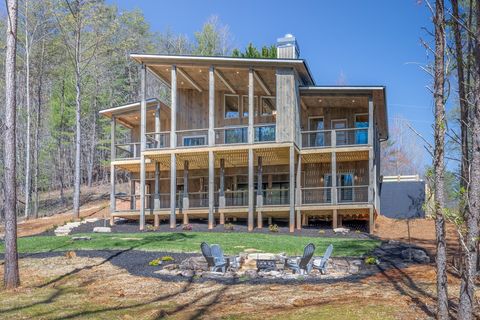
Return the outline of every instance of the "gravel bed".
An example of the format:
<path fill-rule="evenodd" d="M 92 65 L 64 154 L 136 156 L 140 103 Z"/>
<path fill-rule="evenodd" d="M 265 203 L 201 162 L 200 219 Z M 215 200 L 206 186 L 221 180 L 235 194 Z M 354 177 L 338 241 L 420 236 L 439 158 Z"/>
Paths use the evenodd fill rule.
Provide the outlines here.
<path fill-rule="evenodd" d="M 113 233 L 127 233 L 150 232 L 238 232 L 247 233 L 249 232 L 246 224 L 241 222 L 232 223 L 235 230 L 225 230 L 225 226 L 218 225 L 209 231 L 207 220 L 191 220 L 190 225 L 193 229 L 188 231 L 183 230 L 183 224 L 177 224 L 175 229 L 171 229 L 167 223 L 163 222 L 157 230 L 153 231 L 140 231 L 138 221 L 134 221 L 125 219 L 117 219 L 116 224 L 111 227 Z M 363 239 L 370 239 L 374 238 L 369 234 L 352 228 L 351 231 L 345 234 L 334 233 L 332 229 L 321 226 L 315 226 L 303 227 L 302 230 L 295 230 L 293 235 L 297 236 L 320 237 L 352 238 Z M 110 226 L 109 220 L 99 220 L 95 222 L 83 224 L 72 230 L 71 234 L 82 233 L 88 233 L 93 232 L 94 227 Z M 267 225 L 261 229 L 255 228 L 252 233 L 258 233 L 274 235 L 292 235 L 287 224 L 278 222 L 278 232 L 270 232 Z M 53 231 L 47 231 L 40 235 L 54 235 Z M 149 222 L 145 230 L 152 230 L 153 225 Z"/>

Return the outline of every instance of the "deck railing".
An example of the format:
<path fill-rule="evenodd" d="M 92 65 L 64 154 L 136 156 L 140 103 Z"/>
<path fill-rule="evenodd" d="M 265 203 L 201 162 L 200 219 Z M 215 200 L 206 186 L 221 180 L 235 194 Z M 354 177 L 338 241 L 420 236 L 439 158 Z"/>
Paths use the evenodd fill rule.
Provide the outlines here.
<path fill-rule="evenodd" d="M 176 130 L 177 142 L 177 147 L 195 147 L 204 146 L 208 145 L 208 129 L 190 129 L 186 130 Z"/>
<path fill-rule="evenodd" d="M 150 132 L 145 134 L 146 136 L 146 149 L 157 149 L 168 148 L 170 145 L 170 132 Z"/>
<path fill-rule="evenodd" d="M 115 159 L 130 159 L 139 158 L 140 156 L 140 143 L 138 142 L 133 142 L 131 143 L 121 143 L 115 144 Z"/>
<path fill-rule="evenodd" d="M 283 189 L 269 189 L 263 190 L 263 205 L 266 206 L 271 206 L 288 205 L 290 202 L 290 196 L 288 187 Z"/>
<path fill-rule="evenodd" d="M 337 187 L 337 203 L 368 203 L 368 185 L 361 185 L 359 186 Z"/>
<path fill-rule="evenodd" d="M 215 145 L 220 145 L 241 144 L 248 143 L 248 126 L 228 126 L 230 127 L 215 128 Z"/>
<path fill-rule="evenodd" d="M 302 148 L 320 148 L 336 146 L 337 147 L 353 146 L 358 145 L 369 145 L 368 136 L 368 128 L 346 128 L 344 129 L 328 130 L 306 131 L 301 131 L 302 139 Z"/>
<path fill-rule="evenodd" d="M 302 200 L 301 205 L 323 204 L 331 204 L 332 200 L 332 188 L 328 187 L 305 187 L 301 188 Z"/>
<path fill-rule="evenodd" d="M 189 208 L 208 208 L 209 206 L 209 193 L 207 192 L 192 192 L 188 193 L 189 204 Z"/>
<path fill-rule="evenodd" d="M 225 206 L 228 207 L 241 207 L 248 206 L 248 190 L 237 190 L 235 191 L 225 191 Z"/>

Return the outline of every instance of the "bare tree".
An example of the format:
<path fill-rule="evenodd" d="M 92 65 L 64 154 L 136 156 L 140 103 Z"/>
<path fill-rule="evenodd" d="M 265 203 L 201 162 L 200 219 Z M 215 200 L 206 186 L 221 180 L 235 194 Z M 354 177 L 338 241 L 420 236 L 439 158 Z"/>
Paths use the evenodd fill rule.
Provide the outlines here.
<path fill-rule="evenodd" d="M 5 120 L 4 148 L 5 212 L 5 252 L 4 275 L 4 284 L 6 288 L 14 288 L 18 286 L 20 281 L 18 267 L 16 209 L 17 196 L 16 191 L 16 46 L 17 30 L 18 4 L 16 0 L 8 0 L 7 5 L 7 13 L 8 17 L 7 28 L 7 43 L 5 69 L 6 101 Z"/>
<path fill-rule="evenodd" d="M 434 91 L 435 115 L 434 138 L 435 142 L 434 149 L 434 187 L 435 209 L 436 249 L 437 285 L 437 319 L 448 319 L 448 295 L 446 267 L 446 239 L 444 209 L 445 208 L 444 185 L 444 177 L 445 165 L 444 161 L 445 143 L 445 131 L 446 127 L 444 87 L 445 83 L 445 31 L 444 0 L 436 0 L 434 20 L 435 34 L 435 51 L 434 74 Z"/>

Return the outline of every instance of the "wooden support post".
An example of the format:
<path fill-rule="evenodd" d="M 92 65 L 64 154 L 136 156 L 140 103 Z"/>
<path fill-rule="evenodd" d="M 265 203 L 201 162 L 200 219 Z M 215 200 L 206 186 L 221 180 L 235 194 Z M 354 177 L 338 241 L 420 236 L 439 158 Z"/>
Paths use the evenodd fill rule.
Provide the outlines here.
<path fill-rule="evenodd" d="M 374 230 L 374 225 L 375 227 L 374 220 L 374 208 L 372 207 L 370 207 L 369 212 L 369 233 L 372 234 L 373 234 Z"/>
<path fill-rule="evenodd" d="M 338 228 L 338 214 L 337 209 L 333 209 L 332 226 L 333 229 Z"/>
<path fill-rule="evenodd" d="M 145 156 L 144 156 L 146 137 L 145 135 L 146 131 L 146 66 L 142 63 L 141 72 L 141 110 L 140 133 L 140 142 L 141 140 L 140 149 L 140 214 L 139 229 L 144 231 L 145 225 L 145 203 L 146 205 L 145 196 L 145 187 L 146 173 Z"/>
<path fill-rule="evenodd" d="M 213 229 L 215 223 L 214 218 L 214 202 L 215 198 L 214 187 L 214 170 L 215 160 L 213 151 L 209 151 L 208 156 L 209 169 L 208 186 L 208 200 L 209 204 L 208 219 L 208 229 Z"/>
<path fill-rule="evenodd" d="M 183 211 L 183 225 L 185 225 L 189 224 L 189 219 L 188 215 L 186 211 Z"/>
<path fill-rule="evenodd" d="M 249 148 L 248 153 L 248 231 L 253 231 L 254 227 L 254 156 L 253 149 Z"/>
<path fill-rule="evenodd" d="M 290 232 L 294 232 L 295 226 L 295 189 L 294 191 L 295 185 L 295 150 L 293 146 L 290 147 L 289 164 L 289 205 L 290 209 L 289 216 L 289 230 Z"/>
<path fill-rule="evenodd" d="M 132 179 L 132 177 L 130 177 L 130 209 L 132 210 L 136 210 L 136 193 L 135 184 L 135 180 Z"/>
<path fill-rule="evenodd" d="M 373 139 L 374 113 L 373 115 L 374 109 L 372 97 L 369 97 L 369 124 L 368 131 L 369 153 L 369 169 L 368 173 L 369 177 L 368 196 L 368 202 L 373 205 L 374 201 L 374 190 L 375 186 L 374 175 L 374 156 L 373 143 Z"/>
<path fill-rule="evenodd" d="M 331 161 L 331 200 L 332 204 L 336 205 L 338 201 L 337 197 L 338 195 L 337 186 L 337 169 L 336 152 L 334 151 L 332 152 Z"/>
<path fill-rule="evenodd" d="M 259 156 L 257 159 L 258 164 L 257 167 L 257 195 L 256 193 L 257 199 L 257 207 L 262 207 L 263 205 L 263 172 L 262 157 Z"/>
<path fill-rule="evenodd" d="M 225 208 L 226 204 L 225 199 L 225 159 L 220 159 L 220 165 L 219 190 L 219 208 Z M 223 212 L 219 213 L 222 217 L 223 213 Z M 223 224 L 221 218 L 220 224 Z"/>
<path fill-rule="evenodd" d="M 160 224 L 160 218 L 158 214 L 154 214 L 154 228 L 158 228 Z"/>
<path fill-rule="evenodd" d="M 300 207 L 302 204 L 302 200 L 301 179 L 301 173 L 302 161 L 301 154 L 298 154 L 297 159 L 296 184 L 295 205 L 296 207 Z M 301 210 L 297 209 L 296 222 L 296 224 L 297 230 L 301 230 L 302 226 L 301 215 Z"/>
<path fill-rule="evenodd" d="M 254 72 L 253 68 L 250 68 L 249 72 L 248 83 L 248 143 L 250 144 L 254 143 Z"/>
<path fill-rule="evenodd" d="M 111 121 L 111 159 L 110 178 L 111 182 L 110 203 L 110 213 L 111 215 L 115 212 L 116 208 L 116 201 L 115 197 L 116 189 L 115 183 L 116 185 L 115 176 L 115 167 L 113 163 L 115 159 L 116 155 L 116 137 L 115 133 L 116 129 L 116 125 L 115 116 L 112 116 Z"/>
<path fill-rule="evenodd" d="M 302 226 L 306 226 L 306 214 L 304 214 L 306 213 L 302 214 Z"/>
<path fill-rule="evenodd" d="M 159 210 L 161 206 L 160 203 L 160 163 L 156 161 L 155 162 L 155 177 L 154 196 L 154 210 Z"/>
<path fill-rule="evenodd" d="M 269 226 L 273 224 L 273 222 L 272 217 L 268 217 L 268 222 Z"/>
<path fill-rule="evenodd" d="M 176 226 L 176 192 L 177 188 L 176 165 L 176 154 L 172 152 L 170 162 L 170 228 L 175 228 Z"/>
<path fill-rule="evenodd" d="M 338 221 L 337 225 L 339 226 L 337 227 L 342 227 L 343 225 L 343 217 L 342 215 L 338 215 L 337 221 Z"/>
<path fill-rule="evenodd" d="M 160 104 L 159 102 L 155 111 L 155 133 L 156 131 L 155 138 L 155 146 L 156 148 L 160 148 L 161 146 L 161 140 L 160 142 L 161 136 L 160 137 L 161 127 L 161 121 L 160 116 L 161 112 L 160 108 Z"/>
<path fill-rule="evenodd" d="M 182 209 L 184 210 L 188 210 L 189 208 L 189 161 L 185 159 L 184 163 L 183 180 L 184 184 L 184 188 L 182 196 L 182 202 L 183 204 Z"/>
<path fill-rule="evenodd" d="M 210 146 L 214 146 L 215 144 L 215 129 L 214 131 L 215 125 L 215 79 L 214 68 L 212 65 L 209 70 L 209 109 L 208 116 L 209 114 L 208 120 L 209 118 L 208 126 L 209 124 L 208 131 L 208 145 Z"/>
<path fill-rule="evenodd" d="M 177 76 L 176 67 L 174 64 L 171 69 L 171 122 L 170 143 L 170 147 L 172 148 L 176 148 L 177 143 L 176 130 L 176 119 L 178 99 L 177 98 Z"/>

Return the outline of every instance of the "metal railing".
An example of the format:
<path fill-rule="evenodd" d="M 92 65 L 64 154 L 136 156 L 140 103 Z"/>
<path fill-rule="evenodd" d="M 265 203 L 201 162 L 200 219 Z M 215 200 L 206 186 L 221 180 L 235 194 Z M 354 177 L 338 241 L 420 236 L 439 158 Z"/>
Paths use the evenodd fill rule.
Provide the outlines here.
<path fill-rule="evenodd" d="M 177 142 L 177 147 L 195 147 L 204 146 L 208 145 L 208 129 L 190 129 L 186 130 L 176 130 Z"/>
<path fill-rule="evenodd" d="M 267 190 L 263 190 L 263 205 L 265 206 L 269 206 L 288 205 L 290 201 L 290 198 L 289 189 L 265 189 Z"/>
<path fill-rule="evenodd" d="M 328 130 L 306 131 L 301 131 L 302 139 L 302 148 L 315 148 L 330 147 L 334 146 L 339 147 L 345 146 L 364 145 L 369 145 L 368 136 L 368 128 L 346 128 L 344 129 Z"/>
<path fill-rule="evenodd" d="M 139 158 L 140 156 L 140 143 L 138 142 L 133 142 L 131 143 L 121 143 L 115 144 L 115 159 L 128 159 Z"/>
<path fill-rule="evenodd" d="M 362 185 L 360 186 L 337 187 L 337 203 L 368 203 L 368 185 Z"/>
<path fill-rule="evenodd" d="M 189 204 L 189 208 L 208 208 L 209 206 L 209 193 L 207 192 L 189 192 L 188 194 Z"/>
<path fill-rule="evenodd" d="M 170 132 L 151 132 L 145 134 L 146 138 L 146 149 L 159 149 L 166 148 L 170 147 Z"/>
<path fill-rule="evenodd" d="M 301 189 L 302 199 L 301 205 L 321 204 L 331 204 L 332 200 L 332 187 L 305 187 Z"/>
<path fill-rule="evenodd" d="M 248 190 L 238 190 L 236 191 L 225 191 L 225 206 L 228 207 L 241 207 L 248 206 Z"/>

